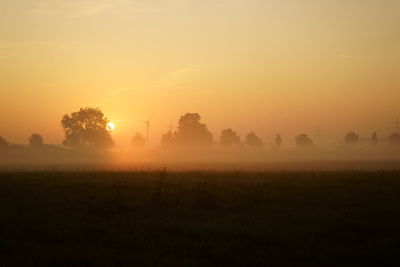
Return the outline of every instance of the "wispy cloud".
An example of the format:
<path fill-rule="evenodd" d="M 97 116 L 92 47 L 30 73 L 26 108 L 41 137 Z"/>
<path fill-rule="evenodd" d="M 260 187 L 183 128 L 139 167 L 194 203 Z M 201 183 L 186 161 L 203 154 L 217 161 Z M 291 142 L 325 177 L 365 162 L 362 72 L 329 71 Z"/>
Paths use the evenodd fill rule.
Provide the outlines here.
<path fill-rule="evenodd" d="M 188 90 L 198 88 L 201 86 L 201 77 L 202 73 L 206 70 L 208 65 L 192 65 L 190 66 L 184 67 L 176 70 L 168 74 L 156 83 L 156 87 L 160 87 L 175 90 Z"/>
<path fill-rule="evenodd" d="M 127 92 L 132 91 L 134 91 L 134 89 L 130 88 L 123 88 L 119 89 L 110 91 L 110 95 L 116 95 Z"/>
<path fill-rule="evenodd" d="M 223 5 L 233 7 L 240 7 L 246 4 L 250 0 L 219 0 L 218 2 Z"/>
<path fill-rule="evenodd" d="M 346 54 L 341 54 L 340 57 L 347 58 L 353 58 L 354 56 Z"/>
<path fill-rule="evenodd" d="M 0 49 L 7 49 L 8 47 L 8 46 L 1 44 L 0 45 Z"/>
<path fill-rule="evenodd" d="M 49 16 L 61 16 L 70 18 L 79 17 L 92 16 L 105 13 L 106 12 L 118 12 L 141 11 L 152 11 L 159 10 L 150 7 L 148 1 L 138 0 L 39 0 L 31 11 L 34 15 Z"/>

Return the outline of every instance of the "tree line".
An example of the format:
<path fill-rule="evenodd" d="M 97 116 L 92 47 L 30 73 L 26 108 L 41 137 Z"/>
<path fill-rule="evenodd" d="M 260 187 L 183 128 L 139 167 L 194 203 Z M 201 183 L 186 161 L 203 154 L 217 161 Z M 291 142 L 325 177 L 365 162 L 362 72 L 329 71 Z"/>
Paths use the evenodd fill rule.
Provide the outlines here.
<path fill-rule="evenodd" d="M 63 142 L 63 146 L 74 148 L 86 148 L 105 149 L 113 147 L 114 143 L 110 132 L 107 128 L 109 121 L 100 109 L 96 108 L 81 108 L 80 110 L 63 116 L 61 123 L 65 138 Z M 205 123 L 201 122 L 201 116 L 197 113 L 186 113 L 180 117 L 176 131 L 170 130 L 161 136 L 161 147 L 205 147 L 210 146 L 214 143 L 212 134 L 208 129 Z M 244 147 L 255 149 L 262 149 L 266 146 L 262 139 L 253 132 L 249 132 L 242 141 L 240 136 L 230 128 L 221 130 L 219 140 L 219 144 L 225 148 Z M 304 149 L 310 149 L 314 147 L 314 141 L 306 134 L 299 134 L 294 140 L 297 147 Z M 38 147 L 43 146 L 44 140 L 41 135 L 34 133 L 27 139 L 31 147 Z M 350 132 L 345 135 L 343 140 L 346 145 L 356 145 L 360 140 L 360 136 L 354 132 Z M 131 140 L 133 146 L 137 147 L 141 147 L 146 144 L 146 140 L 140 133 L 136 133 Z M 400 145 L 400 134 L 396 132 L 387 137 L 388 143 L 395 145 Z M 378 135 L 375 131 L 368 140 L 374 145 L 378 145 L 379 141 Z M 10 147 L 12 144 L 2 137 L 0 137 L 0 148 Z M 275 142 L 276 147 L 279 148 L 283 145 L 283 140 L 280 134 L 276 135 Z"/>

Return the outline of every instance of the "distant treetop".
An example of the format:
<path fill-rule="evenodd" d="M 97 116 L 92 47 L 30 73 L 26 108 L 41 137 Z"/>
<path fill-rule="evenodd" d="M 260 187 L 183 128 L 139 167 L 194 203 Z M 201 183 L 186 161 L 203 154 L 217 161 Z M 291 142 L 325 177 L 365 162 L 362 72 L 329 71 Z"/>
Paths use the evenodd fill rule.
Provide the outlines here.
<path fill-rule="evenodd" d="M 311 138 L 307 137 L 309 136 L 305 134 L 301 134 L 295 137 L 295 142 L 298 147 L 306 149 L 307 148 L 311 148 L 313 146 L 313 142 Z"/>
<path fill-rule="evenodd" d="M 175 132 L 173 136 L 169 136 L 165 135 L 164 138 L 164 142 L 169 142 L 175 145 L 186 146 L 207 146 L 211 145 L 213 141 L 211 132 L 207 128 L 206 124 L 200 122 L 201 118 L 198 113 L 186 113 L 185 115 L 181 116 L 178 122 L 178 128 L 176 132 Z"/>
<path fill-rule="evenodd" d="M 0 136 L 0 148 L 4 148 L 10 146 L 10 143 L 4 138 Z"/>
<path fill-rule="evenodd" d="M 136 148 L 140 148 L 144 146 L 146 143 L 146 139 L 141 134 L 137 132 L 133 137 L 131 140 L 132 145 Z"/>
<path fill-rule="evenodd" d="M 28 140 L 30 145 L 32 146 L 39 147 L 37 146 L 42 146 L 44 142 L 43 137 L 41 135 L 37 134 L 35 134 L 35 133 L 31 135 Z"/>
<path fill-rule="evenodd" d="M 358 143 L 359 141 L 359 135 L 354 132 L 349 132 L 349 134 L 348 132 L 344 138 L 345 143 L 349 145 L 353 145 Z"/>
<path fill-rule="evenodd" d="M 247 147 L 260 149 L 264 148 L 264 144 L 262 140 L 253 132 L 251 132 L 247 134 L 245 138 L 245 144 Z"/>
<path fill-rule="evenodd" d="M 230 129 L 225 129 L 221 131 L 220 139 L 220 143 L 224 146 L 228 147 L 236 145 L 238 145 L 241 143 L 239 135 L 236 132 L 229 128 Z"/>

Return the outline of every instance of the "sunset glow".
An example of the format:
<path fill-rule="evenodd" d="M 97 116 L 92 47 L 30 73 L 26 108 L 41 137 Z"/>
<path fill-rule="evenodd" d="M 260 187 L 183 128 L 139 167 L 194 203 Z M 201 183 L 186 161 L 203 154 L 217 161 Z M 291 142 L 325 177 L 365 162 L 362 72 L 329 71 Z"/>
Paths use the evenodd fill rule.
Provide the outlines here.
<path fill-rule="evenodd" d="M 143 131 L 143 124 L 136 122 L 153 114 L 157 115 L 151 123 L 150 146 L 157 146 L 169 123 L 176 125 L 180 116 L 186 112 L 199 112 L 214 136 L 218 136 L 221 129 L 231 127 L 242 135 L 254 130 L 269 144 L 278 132 L 291 141 L 301 131 L 315 136 L 316 128 L 320 128 L 321 141 L 329 144 L 342 137 L 345 131 L 353 130 L 363 135 L 378 131 L 387 136 L 392 132 L 395 118 L 400 115 L 398 100 L 400 96 L 400 44 L 399 23 L 400 1 L 351 0 L 347 1 L 315 0 L 300 1 L 230 0 L 187 0 L 154 1 L 108 0 L 33 0 L 19 1 L 5 0 L 0 3 L 0 93 L 0 120 L 3 127 L 1 134 L 18 143 L 24 142 L 31 131 L 40 131 L 50 143 L 61 143 L 64 138 L 59 126 L 60 116 L 81 107 L 98 107 L 109 117 L 121 120 L 114 138 L 117 147 L 129 147 L 134 132 Z"/>
<path fill-rule="evenodd" d="M 115 124 L 111 122 L 110 122 L 108 123 L 107 124 L 107 130 L 111 132 L 115 130 Z"/>

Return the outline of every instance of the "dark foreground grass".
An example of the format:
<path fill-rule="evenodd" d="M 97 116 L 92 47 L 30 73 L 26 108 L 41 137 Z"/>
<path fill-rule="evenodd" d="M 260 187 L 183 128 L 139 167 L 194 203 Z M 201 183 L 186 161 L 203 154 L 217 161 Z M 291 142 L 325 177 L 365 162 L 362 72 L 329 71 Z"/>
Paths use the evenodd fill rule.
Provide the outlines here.
<path fill-rule="evenodd" d="M 0 266 L 168 266 L 400 266 L 400 172 L 387 172 L 290 172 L 263 173 L 203 172 L 181 173 L 143 172 L 134 173 L 122 172 L 91 173 L 55 172 L 0 173 Z"/>

